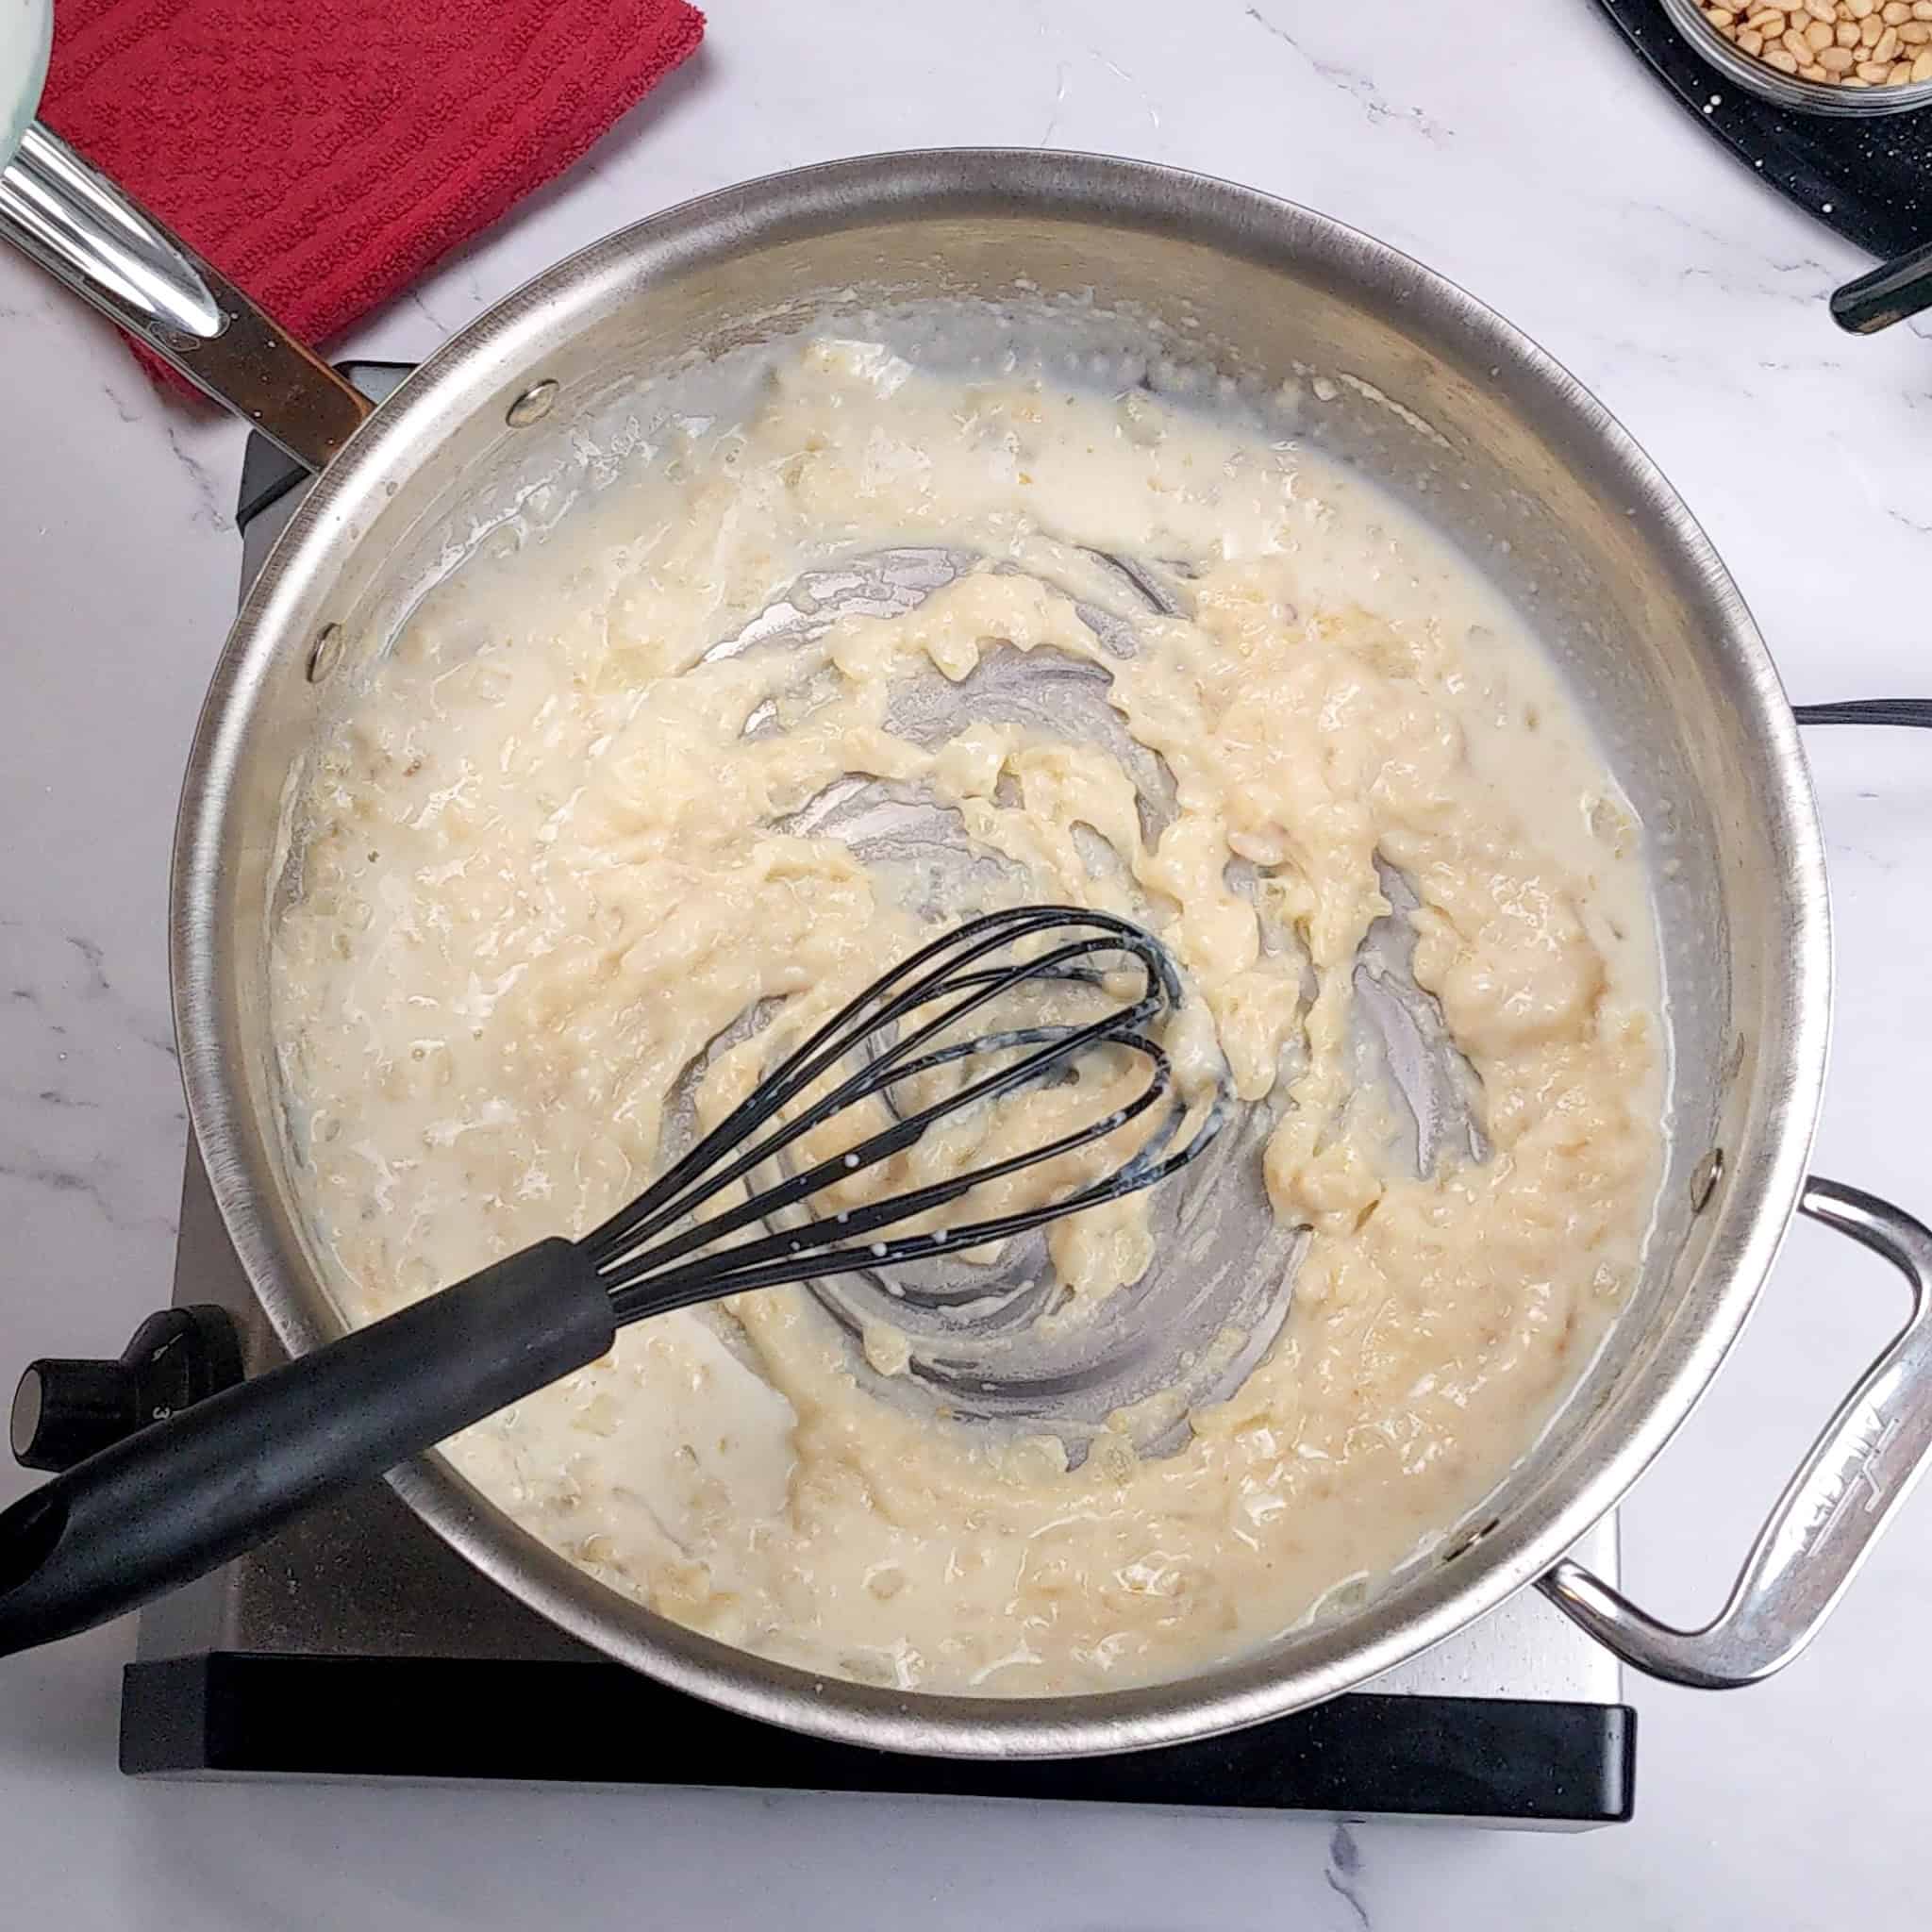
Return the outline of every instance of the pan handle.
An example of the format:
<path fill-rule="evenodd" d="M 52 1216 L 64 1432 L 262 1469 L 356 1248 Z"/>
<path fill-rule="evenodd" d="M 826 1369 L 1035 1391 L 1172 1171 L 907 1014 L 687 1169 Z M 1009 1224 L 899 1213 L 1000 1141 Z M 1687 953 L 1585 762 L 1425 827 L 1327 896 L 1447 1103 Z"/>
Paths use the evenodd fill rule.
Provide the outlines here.
<path fill-rule="evenodd" d="M 1834 1416 L 1768 1518 L 1721 1613 L 1702 1629 L 1686 1632 L 1655 1620 L 1573 1559 L 1557 1563 L 1537 1585 L 1554 1604 L 1624 1661 L 1650 1674 L 1696 1688 L 1725 1689 L 1756 1682 L 1780 1669 L 1806 1646 L 1843 1593 L 1881 1529 L 1932 1457 L 1932 1232 L 1910 1215 L 1858 1190 L 1813 1177 L 1799 1201 L 1801 1211 L 1850 1236 L 1897 1266 L 1914 1297 L 1910 1319 Z"/>
<path fill-rule="evenodd" d="M 13 243 L 215 400 L 260 430 L 298 463 L 318 472 L 340 449 L 375 406 L 44 125 L 37 122 L 26 130 L 13 161 L 0 175 L 0 237 Z"/>

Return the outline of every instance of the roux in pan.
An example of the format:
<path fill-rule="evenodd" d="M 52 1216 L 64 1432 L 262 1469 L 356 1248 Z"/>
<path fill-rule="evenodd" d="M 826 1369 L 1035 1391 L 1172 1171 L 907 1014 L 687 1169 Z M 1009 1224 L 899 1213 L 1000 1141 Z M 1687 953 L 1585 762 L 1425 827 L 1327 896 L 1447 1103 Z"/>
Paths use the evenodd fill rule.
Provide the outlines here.
<path fill-rule="evenodd" d="M 350 1312 L 368 1319 L 547 1233 L 583 1231 L 639 1189 L 691 1101 L 703 1120 L 758 1077 L 770 1041 L 730 1033 L 752 1011 L 795 1034 L 844 1001 L 941 916 L 1024 898 L 1092 904 L 1157 925 L 1188 975 L 1196 1020 L 1172 1043 L 1195 1088 L 1224 1066 L 1252 1124 L 1254 1196 L 1306 1241 L 1265 1256 L 1287 1312 L 1228 1377 L 1048 1427 L 968 1422 L 920 1391 L 920 1338 L 881 1319 L 855 1338 L 806 1290 L 780 1290 L 627 1329 L 609 1357 L 451 1443 L 457 1465 L 513 1516 L 608 1584 L 718 1638 L 813 1670 L 911 1688 L 1044 1695 L 1171 1677 L 1241 1653 L 1380 1579 L 1469 1508 L 1520 1456 L 1591 1352 L 1638 1269 L 1660 1164 L 1665 1039 L 1641 834 L 1525 625 L 1466 561 L 1358 476 L 1255 425 L 1026 371 L 971 376 L 916 370 L 874 342 L 825 339 L 785 351 L 742 419 L 685 421 L 540 541 L 461 569 L 415 615 L 303 780 L 293 891 L 274 934 L 274 1006 L 311 1218 Z M 821 636 L 706 658 L 771 596 L 826 556 L 908 543 L 954 545 L 982 560 L 899 615 L 842 617 Z M 1462 1078 L 1465 1132 L 1420 1132 L 1363 1049 L 1364 958 L 1393 929 Z M 1091 1323 L 1163 1257 L 1157 1208 L 1139 1196 L 1055 1229 L 1046 1322 Z M 812 808 L 855 778 L 942 813 L 968 865 L 882 864 Z M 974 701 L 984 678 L 1077 666 L 1102 717 Z M 1179 613 L 1156 612 L 1091 552 L 1157 563 Z M 908 693 L 941 681 L 960 696 L 945 731 Z"/>

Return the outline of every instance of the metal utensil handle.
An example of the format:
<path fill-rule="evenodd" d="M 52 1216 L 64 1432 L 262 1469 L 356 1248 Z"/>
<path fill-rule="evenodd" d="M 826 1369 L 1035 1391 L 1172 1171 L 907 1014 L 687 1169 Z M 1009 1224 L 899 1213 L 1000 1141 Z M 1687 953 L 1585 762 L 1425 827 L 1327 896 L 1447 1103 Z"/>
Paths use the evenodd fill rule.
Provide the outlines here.
<path fill-rule="evenodd" d="M 1841 1406 L 1773 1509 L 1721 1613 L 1700 1630 L 1685 1631 L 1658 1623 L 1576 1562 L 1565 1559 L 1539 1580 L 1539 1589 L 1581 1627 L 1631 1665 L 1648 1674 L 1696 1688 L 1733 1688 L 1759 1680 L 1781 1668 L 1806 1646 L 1843 1593 L 1881 1529 L 1932 1458 L 1932 1232 L 1909 1214 L 1856 1189 L 1812 1177 L 1802 1195 L 1800 1210 L 1849 1235 L 1896 1265 L 1911 1288 L 1914 1306 L 1910 1320 Z"/>
<path fill-rule="evenodd" d="M 0 175 L 0 233 L 123 328 L 129 331 L 217 402 L 258 428 L 296 461 L 317 471 L 330 460 L 375 406 L 41 123 L 29 126 L 11 163 Z"/>
<path fill-rule="evenodd" d="M 615 1320 L 602 1277 L 569 1241 L 550 1239 L 266 1374 L 208 1397 L 89 1457 L 0 1512 L 0 1657 L 90 1628 L 258 1544 L 296 1516 L 362 1480 L 372 1479 L 466 1426 L 599 1357 L 615 1342 Z"/>

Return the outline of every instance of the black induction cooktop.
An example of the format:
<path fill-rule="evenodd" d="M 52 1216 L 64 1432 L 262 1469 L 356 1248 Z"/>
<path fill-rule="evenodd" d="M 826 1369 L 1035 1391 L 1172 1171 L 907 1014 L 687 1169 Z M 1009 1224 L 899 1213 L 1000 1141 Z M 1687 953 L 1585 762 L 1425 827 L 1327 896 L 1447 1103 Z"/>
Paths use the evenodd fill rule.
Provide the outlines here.
<path fill-rule="evenodd" d="M 1617 1664 L 1530 1591 L 1364 1690 L 1216 1739 L 1099 1758 L 969 1761 L 908 1756 L 814 1740 L 722 1710 L 598 1657 L 502 1592 L 433 1535 L 382 1483 L 298 1522 L 253 1554 L 145 1608 L 123 1691 L 120 1762 L 128 1774 L 167 1777 L 536 1781 L 979 1797 L 1355 1818 L 1391 1817 L 1571 1830 L 1628 1820 L 1633 1807 L 1636 1714 L 1623 1703 Z M 275 1350 L 192 1147 L 182 1198 L 176 1303 L 225 1307 L 252 1373 L 272 1364 Z M 250 441 L 238 504 L 245 588 L 298 498 L 305 473 L 258 435 Z M 400 364 L 345 364 L 349 378 L 380 398 L 408 373 Z M 1591 1567 L 1616 1574 L 1616 1532 L 1607 1522 L 1588 1540 Z"/>

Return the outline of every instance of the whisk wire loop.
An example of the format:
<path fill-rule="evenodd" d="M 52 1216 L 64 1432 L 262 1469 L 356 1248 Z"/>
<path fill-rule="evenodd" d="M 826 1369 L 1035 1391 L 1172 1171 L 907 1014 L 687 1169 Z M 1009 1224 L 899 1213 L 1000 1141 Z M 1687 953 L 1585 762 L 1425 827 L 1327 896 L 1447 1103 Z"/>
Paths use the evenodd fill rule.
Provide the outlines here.
<path fill-rule="evenodd" d="M 1191 1105 L 1176 1093 L 1170 1057 L 1144 1029 L 1180 1007 L 1181 983 L 1164 946 L 1144 930 L 1108 913 L 1048 905 L 989 914 L 960 925 L 914 953 L 826 1021 L 637 1199 L 577 1243 L 607 1281 L 620 1323 L 758 1288 L 912 1262 L 994 1243 L 1154 1184 L 1195 1158 L 1220 1129 L 1227 1097 L 1224 1087 L 1183 1146 L 1174 1149 Z M 881 1199 L 781 1225 L 779 1218 L 826 1190 L 908 1150 L 941 1121 L 1058 1077 L 1084 1055 L 1106 1047 L 1138 1056 L 1148 1077 L 1128 1098 L 1054 1140 Z M 1168 1107 L 1134 1152 L 1108 1173 L 1039 1204 L 967 1224 L 880 1241 L 866 1238 L 958 1201 L 974 1190 L 1094 1145 L 1165 1102 Z M 1108 956 L 1140 966 L 1141 991 L 1092 1020 L 1008 1027 L 958 1041 L 941 1037 L 1019 987 L 1056 982 L 1103 988 L 1109 975 L 1099 963 Z M 786 1152 L 847 1109 L 883 1100 L 895 1118 L 797 1172 L 784 1172 Z M 914 1083 L 950 1067 L 1008 1056 L 1008 1062 L 902 1112 L 898 1097 Z M 702 1220 L 697 1211 L 726 1190 L 776 1163 L 780 1180 Z M 984 962 L 1058 929 L 1077 935 L 1027 956 Z M 790 1116 L 784 1110 L 854 1058 L 858 1067 Z M 768 1232 L 735 1243 L 730 1239 L 760 1222 Z"/>

